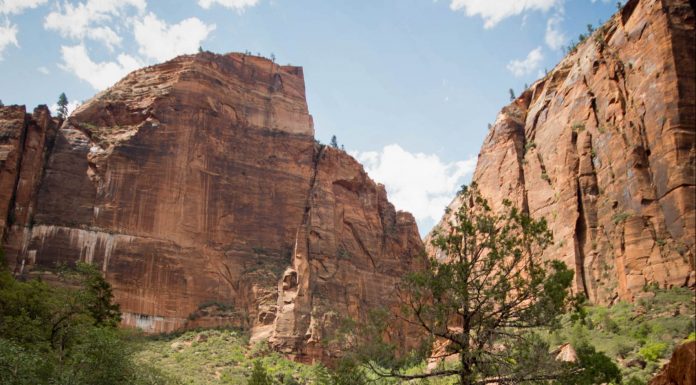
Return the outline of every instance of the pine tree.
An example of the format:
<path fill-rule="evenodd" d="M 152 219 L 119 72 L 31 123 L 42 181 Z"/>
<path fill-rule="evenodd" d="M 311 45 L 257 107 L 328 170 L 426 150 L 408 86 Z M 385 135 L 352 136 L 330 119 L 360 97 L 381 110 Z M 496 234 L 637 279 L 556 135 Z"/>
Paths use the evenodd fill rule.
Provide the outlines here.
<path fill-rule="evenodd" d="M 330 144 L 333 148 L 339 148 L 336 135 L 333 135 L 331 139 Z"/>
<path fill-rule="evenodd" d="M 67 117 L 68 113 L 68 100 L 65 94 L 66 93 L 61 93 L 57 102 L 58 108 L 57 114 L 59 118 L 65 119 Z"/>
<path fill-rule="evenodd" d="M 516 98 L 514 91 L 511 87 L 509 90 L 510 97 L 510 101 L 514 101 Z"/>
<path fill-rule="evenodd" d="M 425 270 L 409 274 L 398 288 L 398 297 L 402 301 L 401 312 L 367 322 L 368 327 L 353 335 L 359 341 L 356 348 L 357 361 L 367 365 L 377 376 L 409 380 L 424 378 L 456 378 L 457 384 L 464 385 L 548 383 L 559 379 L 564 384 L 590 384 L 615 382 L 621 375 L 609 358 L 589 348 L 581 351 L 592 359 L 580 359 L 578 364 L 555 360 L 539 331 L 557 324 L 558 318 L 575 303 L 569 292 L 574 274 L 560 261 L 547 261 L 542 258 L 543 252 L 553 241 L 544 219 L 534 219 L 505 199 L 501 212 L 495 213 L 473 184 L 463 187 L 459 194 L 462 205 L 452 217 L 447 228 L 435 233 L 433 245 L 447 256 L 447 262 L 432 259 Z M 394 354 L 398 349 L 388 337 L 390 329 L 398 319 L 421 330 L 432 341 L 437 340 L 446 347 L 438 358 L 451 358 L 451 365 L 417 373 L 403 369 L 409 365 Z"/>

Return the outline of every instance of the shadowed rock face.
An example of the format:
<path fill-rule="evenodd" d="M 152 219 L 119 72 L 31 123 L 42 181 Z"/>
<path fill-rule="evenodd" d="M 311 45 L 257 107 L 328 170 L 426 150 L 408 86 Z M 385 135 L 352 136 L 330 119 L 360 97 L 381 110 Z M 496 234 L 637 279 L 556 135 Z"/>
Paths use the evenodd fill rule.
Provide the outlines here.
<path fill-rule="evenodd" d="M 48 268 L 81 260 L 99 265 L 112 284 L 126 324 L 152 332 L 170 331 L 181 327 L 236 325 L 252 329 L 252 339 L 267 338 L 279 349 L 304 361 L 326 358 L 336 352 L 318 343 L 326 339 L 343 316 L 362 317 L 371 306 L 390 306 L 395 282 L 404 274 L 423 265 L 422 245 L 413 216 L 398 211 L 387 201 L 385 189 L 368 178 L 361 165 L 344 152 L 317 144 L 306 104 L 302 68 L 277 65 L 265 59 L 237 54 L 221 55 L 201 53 L 138 70 L 80 107 L 59 129 L 46 163 L 32 166 L 44 175 L 31 193 L 37 203 L 31 219 L 7 229 L 5 246 L 17 271 L 31 267 Z M 3 181 L 17 179 L 14 152 L 2 164 L 0 203 L 12 210 L 13 187 Z M 23 111 L 4 108 L 1 123 L 26 128 Z"/>
<path fill-rule="evenodd" d="M 648 282 L 666 286 L 693 285 L 696 223 L 696 81 L 696 39 L 694 11 L 688 0 L 631 0 L 607 23 L 499 114 L 482 147 L 473 179 L 496 208 L 506 197 L 536 217 L 546 217 L 556 243 L 546 251 L 545 258 L 563 260 L 576 271 L 575 291 L 584 293 L 594 302 L 610 303 L 618 297 L 631 300 Z M 456 198 L 450 208 L 455 212 L 460 203 Z M 446 215 L 439 226 L 445 228 L 449 219 Z M 439 254 L 429 246 L 431 255 Z"/>

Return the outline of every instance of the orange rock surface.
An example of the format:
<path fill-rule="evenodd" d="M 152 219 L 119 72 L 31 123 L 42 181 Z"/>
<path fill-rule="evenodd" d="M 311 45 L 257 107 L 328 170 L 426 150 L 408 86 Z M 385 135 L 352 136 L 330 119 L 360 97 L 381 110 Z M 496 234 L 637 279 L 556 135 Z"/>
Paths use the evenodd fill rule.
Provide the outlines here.
<path fill-rule="evenodd" d="M 100 266 L 113 286 L 116 299 L 124 313 L 124 323 L 151 332 L 171 331 L 183 327 L 234 325 L 251 329 L 252 340 L 267 339 L 278 349 L 302 361 L 328 358 L 336 352 L 319 343 L 328 339 L 344 316 L 363 317 L 371 306 L 390 306 L 395 282 L 406 273 L 423 265 L 423 247 L 413 216 L 396 210 L 387 200 L 385 188 L 373 182 L 358 162 L 342 151 L 315 143 L 312 120 L 305 99 L 303 72 L 301 67 L 281 66 L 262 58 L 238 54 L 218 55 L 202 52 L 136 71 L 78 108 L 58 130 L 34 193 L 36 204 L 31 220 L 6 231 L 6 247 L 15 271 L 83 260 Z M 17 178 L 16 154 L 10 150 L 2 166 L 1 208 L 21 209 L 8 198 L 15 193 L 9 181 Z M 1 125 L 15 124 L 13 108 L 3 108 Z"/>
<path fill-rule="evenodd" d="M 649 385 L 696 385 L 696 342 L 692 341 L 678 346 L 673 353 L 669 363 L 665 365 L 657 376 L 650 381 Z"/>
<path fill-rule="evenodd" d="M 687 0 L 631 0 L 616 15 L 565 58 L 545 77 L 539 80 L 499 114 L 482 147 L 473 179 L 496 208 L 506 197 L 536 217 L 546 217 L 556 243 L 546 251 L 545 258 L 563 260 L 576 271 L 575 291 L 584 293 L 595 303 L 610 303 L 619 298 L 630 300 L 649 283 L 670 286 L 695 285 L 694 267 L 696 220 L 696 37 L 694 10 Z M 460 203 L 455 199 L 450 208 L 455 212 Z M 439 227 L 446 227 L 446 215 Z M 428 245 L 431 255 L 439 254 Z"/>

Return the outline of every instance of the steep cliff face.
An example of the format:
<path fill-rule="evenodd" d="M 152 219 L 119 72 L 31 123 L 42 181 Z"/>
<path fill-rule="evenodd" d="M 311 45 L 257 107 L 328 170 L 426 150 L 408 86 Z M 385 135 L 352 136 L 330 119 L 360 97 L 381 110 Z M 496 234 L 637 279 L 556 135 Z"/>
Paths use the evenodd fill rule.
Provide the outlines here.
<path fill-rule="evenodd" d="M 394 280 L 422 264 L 422 246 L 413 217 L 399 212 L 387 201 L 385 189 L 368 178 L 361 165 L 342 151 L 317 144 L 305 98 L 303 72 L 300 67 L 280 66 L 261 58 L 237 54 L 221 55 L 202 53 L 136 71 L 80 107 L 58 130 L 51 152 L 44 169 L 31 222 L 22 228 L 15 226 L 8 232 L 6 246 L 15 269 L 42 268 L 83 260 L 100 266 L 113 286 L 127 325 L 137 326 L 151 332 L 170 331 L 181 327 L 231 325 L 251 328 L 253 339 L 268 338 L 275 346 L 300 360 L 322 359 L 333 352 L 319 344 L 343 316 L 360 317 L 371 306 L 389 306 Z M 0 178 L 12 178 L 14 157 L 9 156 Z M 16 211 L 20 206 L 4 203 Z"/>
<path fill-rule="evenodd" d="M 615 16 L 564 59 L 544 78 L 536 82 L 516 100 L 501 111 L 483 144 L 473 180 L 496 208 L 506 197 L 536 217 L 546 217 L 554 234 L 555 244 L 546 251 L 545 258 L 561 259 L 576 271 L 575 290 L 586 294 L 593 302 L 608 303 L 618 298 L 630 299 L 648 283 L 670 286 L 693 285 L 696 223 L 696 58 L 694 9 L 687 0 L 631 0 Z M 457 199 L 450 206 L 454 212 L 459 206 Z M 449 219 L 446 215 L 439 226 L 444 227 Z"/>
<path fill-rule="evenodd" d="M 36 195 L 43 173 L 43 166 L 52 146 L 60 120 L 52 119 L 47 106 L 41 106 L 35 109 L 32 115 L 27 114 L 24 106 L 11 106 L 0 109 L 0 238 L 5 238 L 4 247 L 10 251 L 16 250 L 21 247 L 22 240 L 32 223 L 36 206 Z"/>

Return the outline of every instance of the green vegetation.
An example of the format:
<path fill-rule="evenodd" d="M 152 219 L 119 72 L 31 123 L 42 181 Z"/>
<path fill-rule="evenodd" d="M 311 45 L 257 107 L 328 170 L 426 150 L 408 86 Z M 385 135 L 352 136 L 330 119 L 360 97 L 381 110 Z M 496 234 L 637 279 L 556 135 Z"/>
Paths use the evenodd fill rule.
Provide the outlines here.
<path fill-rule="evenodd" d="M 4 267 L 0 265 L 0 383 L 11 385 L 64 385 L 176 384 L 147 364 L 134 364 L 130 345 L 126 343 L 123 333 L 115 327 L 121 319 L 117 306 L 112 303 L 111 288 L 98 271 L 89 265 L 78 264 L 76 269 L 61 269 L 59 277 L 65 287 L 50 286 L 39 280 L 17 281 Z"/>
<path fill-rule="evenodd" d="M 531 338 L 537 349 L 534 364 L 538 365 L 539 357 L 565 343 L 570 343 L 575 347 L 582 366 L 591 369 L 583 374 L 589 376 L 608 376 L 616 379 L 618 369 L 623 379 L 622 384 L 644 385 L 670 355 L 674 347 L 688 338 L 695 339 L 693 293 L 687 289 L 661 290 L 647 287 L 645 297 L 634 304 L 620 302 L 611 307 L 593 306 L 582 307 L 580 313 L 565 313 L 552 328 L 535 328 L 537 338 Z M 293 362 L 274 351 L 264 342 L 250 344 L 248 335 L 243 331 L 227 329 L 213 329 L 154 336 L 132 335 L 128 337 L 128 348 L 136 365 L 150 365 L 159 369 L 158 375 L 167 377 L 175 384 L 207 385 L 250 384 L 252 372 L 265 372 L 273 385 L 395 385 L 403 382 L 395 378 L 382 378 L 362 363 L 352 360 L 339 361 L 333 371 L 320 365 L 305 365 Z M 407 356 L 401 372 L 407 375 L 422 373 L 427 366 L 421 353 Z M 456 378 L 431 378 L 409 381 L 410 385 L 450 385 L 458 383 Z M 580 376 L 565 378 L 557 384 L 594 384 L 593 380 Z M 392 368 L 383 361 L 370 363 L 381 372 Z M 457 362 L 446 362 L 437 367 L 443 370 L 457 369 Z M 522 348 L 515 352 L 519 364 L 526 362 L 521 354 Z M 374 350 L 372 356 L 379 358 L 380 350 Z M 616 365 L 606 358 L 616 359 Z M 646 359 L 655 356 L 655 360 Z"/>
<path fill-rule="evenodd" d="M 572 131 L 575 132 L 581 132 L 585 130 L 585 124 L 581 122 L 575 122 L 571 127 Z"/>
<path fill-rule="evenodd" d="M 630 218 L 632 214 L 629 212 L 621 212 L 612 216 L 612 221 L 614 224 L 618 224 L 623 222 Z"/>
<path fill-rule="evenodd" d="M 296 363 L 271 350 L 267 343 L 263 342 L 254 343 L 250 349 L 248 335 L 241 331 L 230 329 L 211 329 L 190 331 L 168 335 L 150 336 L 140 336 L 132 341 L 138 348 L 135 354 L 135 361 L 143 364 L 150 363 L 177 380 L 182 384 L 209 385 L 218 385 L 271 384 L 275 385 L 304 384 L 317 383 L 317 378 L 328 375 L 328 370 L 321 366 L 313 366 Z M 270 382 L 260 382 L 265 378 Z"/>
<path fill-rule="evenodd" d="M 641 357 L 650 362 L 656 361 L 660 358 L 662 358 L 668 347 L 666 343 L 660 342 L 652 342 L 648 343 L 640 349 L 638 353 Z"/>
<path fill-rule="evenodd" d="M 570 54 L 574 53 L 577 49 L 577 47 L 595 33 L 595 27 L 591 24 L 587 24 L 586 29 L 587 27 L 587 33 L 583 33 L 579 34 L 577 42 L 571 40 L 569 45 L 563 48 L 564 55 Z M 603 35 L 597 34 L 595 37 L 595 42 L 599 44 L 604 44 L 604 39 Z"/>
<path fill-rule="evenodd" d="M 643 298 L 634 303 L 620 302 L 610 307 L 596 306 L 586 306 L 579 315 L 564 315 L 559 328 L 549 333 L 551 346 L 568 342 L 575 344 L 589 343 L 608 356 L 614 358 L 621 369 L 625 384 L 637 385 L 646 384 L 669 357 L 674 347 L 690 338 L 696 338 L 694 294 L 691 290 L 685 288 L 661 289 L 647 287 Z"/>
<path fill-rule="evenodd" d="M 448 263 L 441 263 L 433 258 L 425 269 L 408 275 L 398 289 L 402 311 L 390 314 L 386 311 L 374 312 L 366 324 L 354 326 L 347 339 L 354 347 L 347 358 L 368 367 L 375 376 L 397 380 L 448 379 L 459 385 L 511 383 L 539 383 L 555 381 L 561 384 L 619 383 L 621 378 L 620 371 L 611 360 L 586 342 L 576 345 L 577 358 L 575 362 L 555 359 L 548 342 L 542 338 L 541 332 L 556 325 L 560 316 L 575 306 L 577 299 L 570 296 L 569 290 L 574 274 L 561 261 L 543 261 L 541 255 L 552 242 L 552 236 L 544 219 L 538 220 L 532 218 L 506 200 L 501 213 L 495 214 L 473 183 L 460 193 L 462 205 L 452 220 L 446 234 L 436 234 L 432 245 L 448 254 Z M 400 324 L 421 332 L 424 336 L 422 347 L 408 354 L 401 353 L 390 334 Z M 435 340 L 444 345 L 444 351 L 436 354 L 445 364 L 426 371 L 421 362 L 432 355 L 431 349 Z"/>
<path fill-rule="evenodd" d="M 351 260 L 354 258 L 353 257 L 349 251 L 345 249 L 345 247 L 341 245 L 338 247 L 337 254 L 338 259 L 347 260 Z"/>
<path fill-rule="evenodd" d="M 547 173 L 546 171 L 542 171 L 541 175 L 541 179 L 549 183 L 550 183 L 550 178 Z"/>
<path fill-rule="evenodd" d="M 68 113 L 68 100 L 65 94 L 66 93 L 61 93 L 59 96 L 57 103 L 58 108 L 57 112 L 57 116 L 62 119 L 66 118 Z"/>
<path fill-rule="evenodd" d="M 257 360 L 258 361 L 254 361 L 251 375 L 248 381 L 248 385 L 272 385 L 272 379 L 268 374 L 265 368 L 261 362 Z"/>

